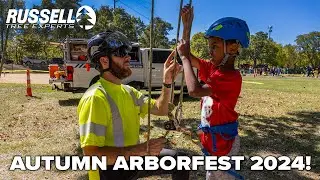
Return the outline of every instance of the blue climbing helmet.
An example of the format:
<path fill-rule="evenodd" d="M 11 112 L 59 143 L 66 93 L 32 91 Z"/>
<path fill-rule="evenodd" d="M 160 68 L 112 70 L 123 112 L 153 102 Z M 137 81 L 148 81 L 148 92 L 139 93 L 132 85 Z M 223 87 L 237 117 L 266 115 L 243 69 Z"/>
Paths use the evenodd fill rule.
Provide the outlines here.
<path fill-rule="evenodd" d="M 231 17 L 226 17 L 218 20 L 211 25 L 209 29 L 205 32 L 205 36 L 206 38 L 213 37 L 219 37 L 226 41 L 229 40 L 236 40 L 240 43 L 243 48 L 248 48 L 250 40 L 250 32 L 247 23 L 243 20 L 237 18 Z"/>

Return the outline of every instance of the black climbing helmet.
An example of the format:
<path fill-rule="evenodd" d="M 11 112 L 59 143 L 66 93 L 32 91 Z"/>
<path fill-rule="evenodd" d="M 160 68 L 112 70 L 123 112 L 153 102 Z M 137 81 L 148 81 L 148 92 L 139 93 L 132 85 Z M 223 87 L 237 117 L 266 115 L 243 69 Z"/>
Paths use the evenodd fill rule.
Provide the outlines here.
<path fill-rule="evenodd" d="M 130 51 L 132 47 L 131 48 L 131 44 L 126 36 L 122 33 L 118 31 L 108 31 L 97 34 L 90 39 L 89 39 L 87 47 L 88 49 L 88 57 L 92 63 L 97 63 L 98 59 L 103 56 L 107 56 L 111 57 L 112 54 L 119 57 L 123 57 L 127 55 Z"/>

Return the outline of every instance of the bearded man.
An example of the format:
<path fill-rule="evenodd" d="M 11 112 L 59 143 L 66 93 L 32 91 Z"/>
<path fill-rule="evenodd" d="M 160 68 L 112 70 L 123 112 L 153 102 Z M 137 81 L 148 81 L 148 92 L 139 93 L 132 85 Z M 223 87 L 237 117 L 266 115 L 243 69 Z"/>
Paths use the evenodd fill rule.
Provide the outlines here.
<path fill-rule="evenodd" d="M 89 179 L 107 179 L 127 180 L 162 174 L 171 174 L 173 179 L 189 179 L 189 171 L 178 171 L 175 169 L 171 171 L 160 170 L 150 171 L 139 171 L 135 170 L 129 171 L 120 170 L 114 171 L 112 170 L 118 156 L 124 156 L 128 161 L 130 156 L 146 156 L 151 155 L 160 157 L 169 155 L 174 157 L 185 154 L 164 148 L 166 140 L 164 137 L 149 140 L 149 145 L 150 155 L 147 151 L 147 144 L 139 142 L 140 119 L 145 117 L 148 112 L 148 106 L 149 98 L 145 96 L 134 88 L 130 86 L 122 84 L 121 80 L 130 76 L 132 72 L 130 68 L 130 58 L 129 53 L 131 49 L 131 44 L 125 35 L 120 32 L 107 31 L 96 35 L 88 41 L 88 56 L 91 62 L 96 64 L 96 68 L 100 71 L 100 79 L 87 90 L 79 102 L 77 113 L 78 113 L 80 130 L 80 143 L 85 156 L 107 156 L 107 160 L 108 166 L 106 170 L 89 171 Z M 171 89 L 171 84 L 181 70 L 181 66 L 173 60 L 174 51 L 169 56 L 164 64 L 162 93 L 158 99 L 151 99 L 151 114 L 162 116 L 167 115 Z"/>

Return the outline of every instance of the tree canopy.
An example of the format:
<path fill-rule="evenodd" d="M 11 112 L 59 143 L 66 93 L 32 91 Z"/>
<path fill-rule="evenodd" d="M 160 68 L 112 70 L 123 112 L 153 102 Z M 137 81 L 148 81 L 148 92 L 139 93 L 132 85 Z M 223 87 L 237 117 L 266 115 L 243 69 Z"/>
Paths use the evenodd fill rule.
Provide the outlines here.
<path fill-rule="evenodd" d="M 58 47 L 50 45 L 50 42 L 60 42 L 68 36 L 76 38 L 89 38 L 98 33 L 108 30 L 115 30 L 123 32 L 131 41 L 140 43 L 142 47 L 149 47 L 150 39 L 150 24 L 145 24 L 141 19 L 130 14 L 123 8 L 118 8 L 114 9 L 109 6 L 104 6 L 94 9 L 97 17 L 96 23 L 91 30 L 86 30 L 77 25 L 72 28 L 40 28 L 14 29 L 6 28 L 5 23 L 6 15 L 9 8 L 25 8 L 25 0 L 2 0 L 0 3 L 0 9 L 2 13 L 0 15 L 0 34 L 1 50 L 3 59 L 10 59 L 19 62 L 23 56 L 36 56 L 42 59 L 49 59 L 56 56 L 62 56 L 62 53 Z M 296 45 L 289 44 L 285 45 L 280 44 L 269 38 L 268 33 L 261 31 L 251 35 L 249 48 L 241 50 L 240 56 L 238 57 L 239 63 L 248 63 L 254 66 L 261 64 L 267 64 L 273 66 L 277 66 L 293 68 L 310 65 L 315 67 L 320 65 L 320 32 L 311 32 L 306 34 L 298 35 L 295 40 Z M 168 36 L 173 29 L 172 25 L 159 17 L 154 18 L 154 48 L 173 48 L 176 44 L 176 39 L 169 39 Z M 81 0 L 72 0 L 68 1 L 60 0 L 43 0 L 38 5 L 34 5 L 34 8 L 40 9 L 73 9 L 74 17 L 77 10 L 81 5 Z M 196 32 L 191 39 L 191 50 L 193 54 L 201 58 L 206 59 L 210 58 L 207 41 L 204 37 L 204 32 Z M 88 17 L 84 14 L 78 24 L 86 24 Z"/>

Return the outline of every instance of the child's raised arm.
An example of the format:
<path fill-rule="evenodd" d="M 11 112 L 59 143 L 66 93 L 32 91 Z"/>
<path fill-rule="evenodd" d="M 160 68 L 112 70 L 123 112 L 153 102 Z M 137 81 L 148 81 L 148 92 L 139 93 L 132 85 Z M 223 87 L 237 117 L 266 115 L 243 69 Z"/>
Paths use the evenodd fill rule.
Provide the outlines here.
<path fill-rule="evenodd" d="M 183 40 L 182 39 L 178 45 L 178 52 L 182 61 L 183 66 L 184 70 L 185 78 L 188 91 L 189 95 L 193 97 L 199 97 L 208 96 L 212 94 L 212 89 L 207 86 L 202 86 L 197 79 L 192 67 L 190 59 L 191 59 L 190 51 L 190 47 L 189 42 L 187 42 Z"/>
<path fill-rule="evenodd" d="M 182 39 L 183 39 L 187 42 L 191 41 L 190 40 L 190 37 L 192 25 L 193 18 L 194 18 L 193 8 L 192 6 L 191 8 L 189 4 L 183 7 L 181 14 L 183 26 L 183 34 Z M 199 69 L 199 58 L 196 57 L 190 53 L 190 59 L 192 67 Z M 190 45 L 189 43 L 188 45 Z"/>

